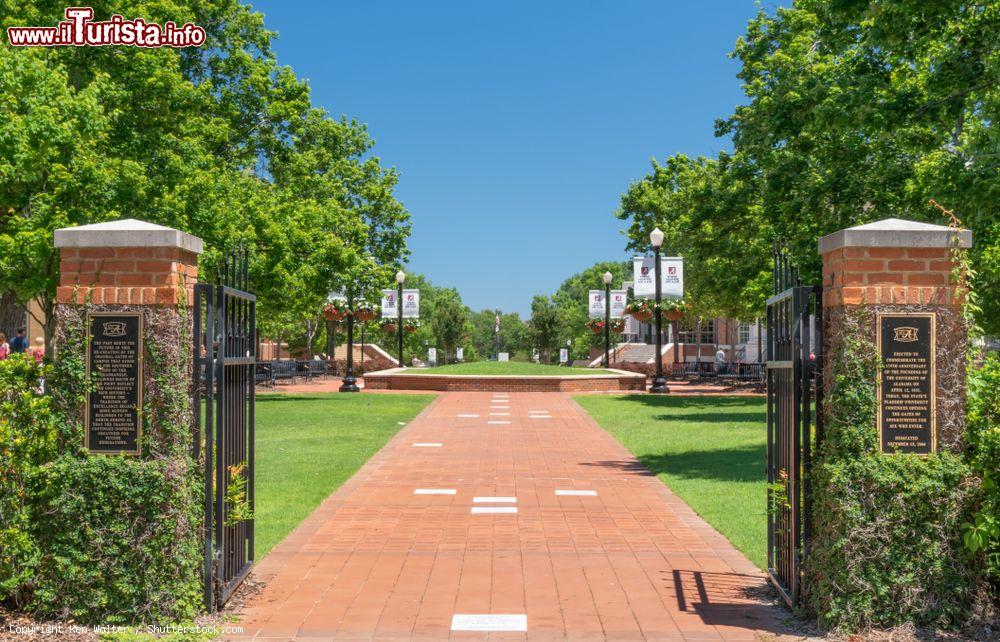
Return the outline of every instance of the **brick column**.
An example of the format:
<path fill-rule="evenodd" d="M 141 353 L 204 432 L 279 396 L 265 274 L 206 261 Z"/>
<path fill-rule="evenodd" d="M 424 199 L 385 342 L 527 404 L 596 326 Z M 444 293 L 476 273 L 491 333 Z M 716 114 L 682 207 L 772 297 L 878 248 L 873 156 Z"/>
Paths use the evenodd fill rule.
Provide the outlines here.
<path fill-rule="evenodd" d="M 203 248 L 201 239 L 170 228 L 130 219 L 115 222 L 60 229 L 55 231 L 55 245 L 60 249 L 60 282 L 57 292 L 57 304 L 129 304 L 174 306 L 183 301 L 189 306 L 193 304 L 193 287 L 197 280 L 197 259 Z"/>
<path fill-rule="evenodd" d="M 859 331 L 868 339 L 875 341 L 875 314 L 887 312 L 903 313 L 934 312 L 936 317 L 936 353 L 937 383 L 936 390 L 938 442 L 943 447 L 958 448 L 965 424 L 965 365 L 967 334 L 961 311 L 963 293 L 952 280 L 951 248 L 956 241 L 955 232 L 945 226 L 895 219 L 885 220 L 842 230 L 819 239 L 819 250 L 823 260 L 824 349 L 828 364 L 841 347 L 845 333 Z M 972 241 L 971 231 L 962 231 L 957 240 L 959 247 L 970 248 Z"/>

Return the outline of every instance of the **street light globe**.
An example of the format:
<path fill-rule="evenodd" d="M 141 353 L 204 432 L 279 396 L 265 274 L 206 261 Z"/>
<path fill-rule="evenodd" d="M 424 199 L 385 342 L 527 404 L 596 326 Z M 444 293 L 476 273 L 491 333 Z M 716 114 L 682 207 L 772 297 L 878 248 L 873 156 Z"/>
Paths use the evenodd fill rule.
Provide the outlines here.
<path fill-rule="evenodd" d="M 396 281 L 399 284 L 403 284 L 405 280 L 406 276 L 405 272 L 403 270 L 399 270 L 395 275 Z M 662 234 L 661 237 L 662 239 Z"/>
<path fill-rule="evenodd" d="M 658 248 L 662 246 L 664 238 L 664 234 L 657 226 L 650 234 L 650 239 L 651 243 L 654 248 Z"/>
<path fill-rule="evenodd" d="M 605 285 L 609 285 L 611 284 L 613 279 L 613 275 L 609 272 L 611 271 L 606 271 L 603 275 L 603 281 Z"/>

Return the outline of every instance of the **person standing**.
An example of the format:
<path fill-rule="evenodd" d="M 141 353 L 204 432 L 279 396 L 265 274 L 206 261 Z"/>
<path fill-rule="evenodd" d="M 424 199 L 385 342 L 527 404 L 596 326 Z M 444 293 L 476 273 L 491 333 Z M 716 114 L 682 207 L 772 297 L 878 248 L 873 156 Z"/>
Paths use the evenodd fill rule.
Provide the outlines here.
<path fill-rule="evenodd" d="M 2 332 L 0 332 L 0 361 L 5 360 L 9 356 L 10 352 L 10 347 L 7 341 L 6 335 Z"/>
<path fill-rule="evenodd" d="M 28 342 L 25 336 L 25 328 L 23 327 L 17 329 L 16 336 L 9 342 L 9 349 L 11 354 L 24 353 L 28 348 Z"/>
<path fill-rule="evenodd" d="M 37 337 L 35 340 L 35 346 L 28 351 L 29 355 L 34 358 L 35 362 L 39 364 L 44 360 L 45 352 L 45 346 L 43 337 Z"/>

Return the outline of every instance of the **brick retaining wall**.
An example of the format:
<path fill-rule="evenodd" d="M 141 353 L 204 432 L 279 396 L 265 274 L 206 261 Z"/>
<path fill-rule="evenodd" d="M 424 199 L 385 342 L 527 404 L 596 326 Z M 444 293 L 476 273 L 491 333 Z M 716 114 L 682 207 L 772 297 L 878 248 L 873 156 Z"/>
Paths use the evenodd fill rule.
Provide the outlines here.
<path fill-rule="evenodd" d="M 417 390 L 440 391 L 507 392 L 577 392 L 600 391 L 645 391 L 646 377 L 638 374 L 619 371 L 609 375 L 537 376 L 444 375 L 408 374 L 397 369 L 369 373 L 364 376 L 365 390 Z"/>

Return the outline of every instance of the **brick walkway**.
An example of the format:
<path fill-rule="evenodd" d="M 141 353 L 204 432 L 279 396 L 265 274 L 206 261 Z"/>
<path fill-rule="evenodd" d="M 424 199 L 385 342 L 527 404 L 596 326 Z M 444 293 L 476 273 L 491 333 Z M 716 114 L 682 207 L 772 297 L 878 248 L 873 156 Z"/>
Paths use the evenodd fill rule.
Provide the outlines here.
<path fill-rule="evenodd" d="M 787 612 L 758 601 L 764 581 L 759 571 L 562 393 L 511 393 L 508 401 L 491 393 L 445 393 L 438 398 L 268 556 L 255 571 L 267 586 L 247 604 L 240 621 L 247 637 L 272 640 L 363 639 L 595 639 L 753 640 L 759 632 L 779 633 Z M 459 631 L 452 628 L 519 629 L 524 632 Z M 500 615 L 504 618 L 468 618 L 464 616 Z"/>

